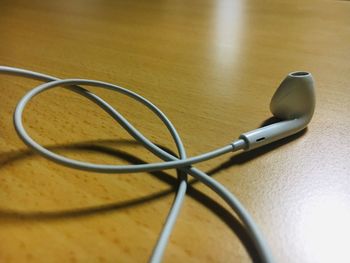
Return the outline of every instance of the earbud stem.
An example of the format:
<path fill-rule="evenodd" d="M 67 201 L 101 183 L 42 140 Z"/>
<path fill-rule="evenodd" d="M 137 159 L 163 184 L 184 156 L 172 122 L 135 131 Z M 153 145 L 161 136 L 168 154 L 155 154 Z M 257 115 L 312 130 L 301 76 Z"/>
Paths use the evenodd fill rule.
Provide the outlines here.
<path fill-rule="evenodd" d="M 251 150 L 256 148 L 273 142 L 294 134 L 306 127 L 309 121 L 304 118 L 298 118 L 291 120 L 286 120 L 263 127 L 242 134 L 238 137 L 246 142 L 246 146 L 245 150 Z"/>

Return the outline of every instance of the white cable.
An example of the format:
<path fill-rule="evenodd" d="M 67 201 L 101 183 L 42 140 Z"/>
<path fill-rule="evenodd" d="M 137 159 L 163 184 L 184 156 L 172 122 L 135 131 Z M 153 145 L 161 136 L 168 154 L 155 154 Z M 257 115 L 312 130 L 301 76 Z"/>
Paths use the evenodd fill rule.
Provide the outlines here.
<path fill-rule="evenodd" d="M 193 164 L 208 160 L 229 152 L 244 149 L 246 145 L 244 141 L 240 139 L 226 146 L 198 156 L 187 158 L 182 141 L 175 128 L 168 118 L 153 104 L 141 96 L 127 89 L 111 84 L 99 81 L 80 79 L 74 79 L 60 80 L 54 77 L 39 73 L 22 69 L 0 66 L 0 73 L 4 73 L 22 76 L 36 79 L 48 82 L 38 86 L 30 91 L 21 99 L 16 108 L 14 116 L 14 124 L 17 132 L 21 139 L 30 147 L 43 156 L 53 161 L 73 168 L 96 172 L 113 173 L 124 173 L 153 171 L 176 168 L 184 174 L 188 173 L 205 184 L 218 194 L 235 212 L 244 224 L 249 235 L 253 242 L 262 262 L 273 262 L 273 258 L 266 242 L 252 218 L 235 196 L 222 185 L 212 178 L 203 172 L 190 166 Z M 24 128 L 22 121 L 22 113 L 27 103 L 35 96 L 44 91 L 58 86 L 62 86 L 87 98 L 102 108 L 125 129 L 132 136 L 146 147 L 150 151 L 165 161 L 160 163 L 133 165 L 105 165 L 88 163 L 74 160 L 57 154 L 52 152 L 35 142 L 27 133 Z M 116 110 L 98 96 L 85 89 L 76 85 L 86 85 L 99 87 L 109 89 L 124 94 L 138 101 L 155 113 L 166 126 L 174 140 L 179 153 L 180 159 L 172 155 L 160 148 L 145 137 Z M 186 176 L 180 178 L 178 190 L 164 226 L 157 243 L 150 258 L 150 262 L 160 262 L 164 253 L 167 243 L 183 202 L 187 187 L 187 183 Z"/>
<path fill-rule="evenodd" d="M 157 114 L 164 123 L 166 119 L 169 126 L 170 122 L 164 114 L 154 105 L 139 95 L 135 93 L 115 85 L 99 81 L 79 79 L 68 79 L 64 80 L 57 80 L 42 84 L 28 92 L 19 102 L 16 108 L 14 116 L 14 121 L 16 130 L 21 138 L 27 145 L 35 150 L 40 154 L 49 159 L 58 163 L 78 169 L 97 172 L 112 173 L 120 173 L 147 172 L 168 169 L 184 167 L 200 162 L 211 159 L 234 150 L 233 144 L 228 145 L 204 154 L 183 160 L 178 159 L 161 149 L 162 154 L 170 161 L 150 164 L 128 165 L 110 165 L 94 164 L 75 160 L 53 153 L 34 141 L 27 133 L 24 128 L 22 121 L 22 114 L 27 103 L 34 97 L 44 91 L 59 86 L 87 85 L 104 88 L 119 92 L 137 100 Z M 95 103 L 105 110 L 122 126 L 129 131 L 134 138 L 143 142 L 147 149 L 154 153 L 160 149 L 155 150 L 152 142 L 145 137 L 118 112 L 101 99 L 87 90 L 75 86 L 70 88 L 76 92 L 85 96 L 89 93 L 89 98 L 94 97 Z M 168 129 L 175 130 L 172 124 Z M 242 143 L 240 147 L 245 147 Z"/>
<path fill-rule="evenodd" d="M 180 178 L 179 188 L 176 194 L 173 206 L 172 206 L 157 243 L 154 249 L 152 257 L 154 263 L 158 259 L 160 260 L 163 254 L 177 217 L 183 203 L 187 188 L 187 178 Z M 57 78 L 47 75 L 22 69 L 0 66 L 0 73 L 4 73 L 26 77 L 43 81 L 51 81 L 58 80 Z M 89 99 L 100 106 L 113 117 L 119 120 L 119 115 L 110 105 L 97 96 L 80 87 L 75 87 L 73 90 Z M 163 118 L 164 114 L 160 113 L 158 114 L 169 130 L 174 140 L 179 152 L 180 158 L 186 158 L 185 149 L 179 136 L 175 128 L 167 118 Z M 124 118 L 122 118 L 121 123 L 128 132 L 142 143 L 147 139 L 143 137 L 141 133 L 133 133 L 138 130 L 134 128 L 130 130 L 128 125 L 123 125 Z M 157 152 L 149 149 L 159 157 L 158 151 L 162 150 L 153 144 L 154 148 L 158 148 Z M 136 135 L 141 134 L 141 139 Z M 147 144 L 144 146 L 148 148 Z"/>

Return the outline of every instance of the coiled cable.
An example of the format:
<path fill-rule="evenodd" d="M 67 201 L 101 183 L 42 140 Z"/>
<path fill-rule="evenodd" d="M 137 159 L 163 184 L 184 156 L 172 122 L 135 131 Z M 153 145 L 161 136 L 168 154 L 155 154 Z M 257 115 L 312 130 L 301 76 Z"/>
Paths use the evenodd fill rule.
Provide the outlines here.
<path fill-rule="evenodd" d="M 173 203 L 171 207 L 161 233 L 150 258 L 151 263 L 161 262 L 164 252 L 173 228 L 184 200 L 187 188 L 187 173 L 206 185 L 218 194 L 234 211 L 241 220 L 245 227 L 263 263 L 264 262 L 273 262 L 273 258 L 266 242 L 257 226 L 248 212 L 235 196 L 217 181 L 200 170 L 191 166 L 191 165 L 217 157 L 226 153 L 243 149 L 246 147 L 244 140 L 238 139 L 230 144 L 210 152 L 193 157 L 187 158 L 185 149 L 181 139 L 174 126 L 162 111 L 149 101 L 136 93 L 122 87 L 108 83 L 94 80 L 78 79 L 67 79 L 63 80 L 47 75 L 27 70 L 12 67 L 0 66 L 0 73 L 10 74 L 40 80 L 46 82 L 29 91 L 18 103 L 14 115 L 14 123 L 16 131 L 25 144 L 44 157 L 58 163 L 72 168 L 94 172 L 111 173 L 121 173 L 146 172 L 177 168 L 182 175 L 179 180 L 179 186 Z M 96 164 L 74 160 L 55 153 L 47 149 L 39 144 L 30 137 L 23 126 L 22 115 L 26 105 L 33 97 L 43 92 L 59 86 L 65 88 L 81 95 L 93 102 L 100 107 L 116 121 L 136 140 L 145 146 L 144 147 L 164 161 L 159 163 L 131 165 L 108 165 Z M 132 98 L 141 103 L 151 110 L 164 123 L 171 135 L 177 147 L 179 158 L 163 150 L 148 139 L 131 124 L 116 110 L 110 105 L 102 99 L 88 90 L 78 85 L 85 85 L 98 87 L 115 91 Z"/>

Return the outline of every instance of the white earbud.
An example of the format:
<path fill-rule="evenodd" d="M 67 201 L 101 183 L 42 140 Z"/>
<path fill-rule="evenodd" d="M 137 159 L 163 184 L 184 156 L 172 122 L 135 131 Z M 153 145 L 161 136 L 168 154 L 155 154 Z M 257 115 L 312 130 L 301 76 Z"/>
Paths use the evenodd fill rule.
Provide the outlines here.
<path fill-rule="evenodd" d="M 305 128 L 310 121 L 313 115 L 315 106 L 315 102 L 314 81 L 311 74 L 307 72 L 298 71 L 289 74 L 282 82 L 271 99 L 270 109 L 274 116 L 282 121 L 241 134 L 239 138 L 244 140 L 246 144 L 246 150 L 251 150 L 289 136 L 298 132 Z"/>

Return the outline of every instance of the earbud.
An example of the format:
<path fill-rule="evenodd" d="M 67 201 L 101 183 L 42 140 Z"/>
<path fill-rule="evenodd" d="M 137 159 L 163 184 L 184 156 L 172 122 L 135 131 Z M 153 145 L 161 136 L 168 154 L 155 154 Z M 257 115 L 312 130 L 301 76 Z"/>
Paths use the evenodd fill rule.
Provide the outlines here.
<path fill-rule="evenodd" d="M 274 116 L 282 121 L 241 134 L 239 138 L 244 140 L 246 144 L 246 150 L 250 150 L 267 144 L 289 136 L 298 132 L 305 128 L 310 121 L 313 115 L 315 106 L 315 101 L 314 82 L 311 73 L 299 71 L 290 73 L 282 82 L 271 99 L 270 109 Z"/>

